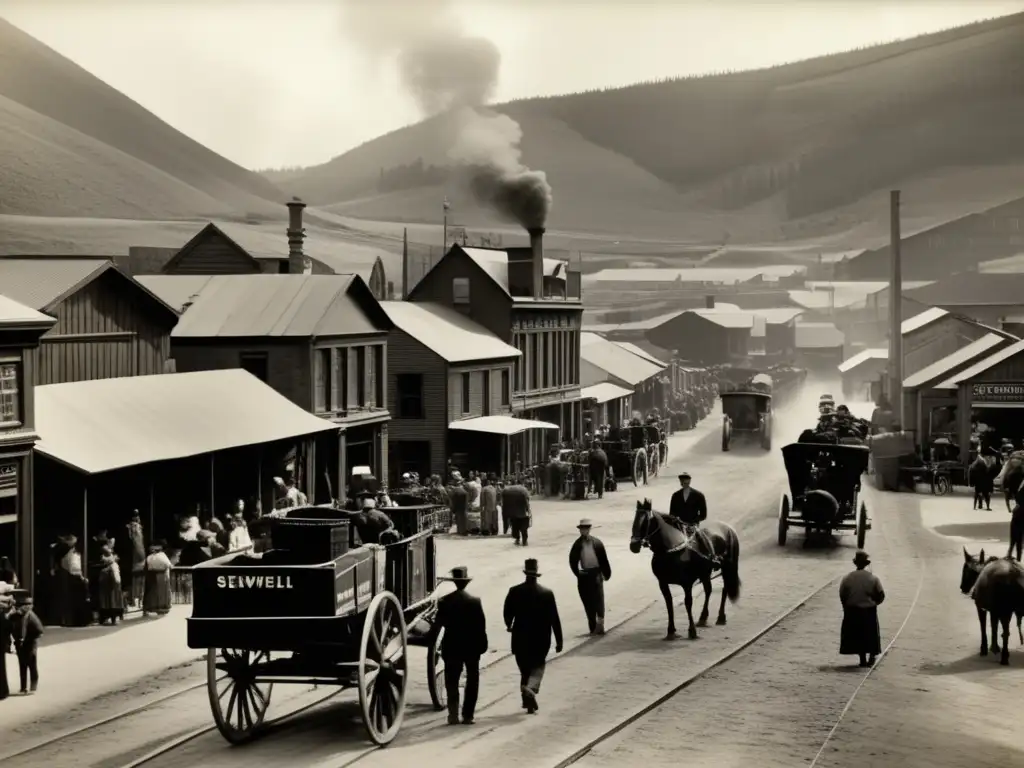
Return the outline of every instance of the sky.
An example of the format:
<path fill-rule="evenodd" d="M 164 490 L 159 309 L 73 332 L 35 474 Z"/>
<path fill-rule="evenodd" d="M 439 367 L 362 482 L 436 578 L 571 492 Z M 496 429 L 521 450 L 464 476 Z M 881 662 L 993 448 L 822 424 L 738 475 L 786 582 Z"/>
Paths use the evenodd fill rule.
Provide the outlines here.
<path fill-rule="evenodd" d="M 256 169 L 314 165 L 323 162 L 363 142 L 420 119 L 413 101 L 401 90 L 393 68 L 374 66 L 342 30 L 340 0 L 0 0 L 0 15 L 86 69 L 194 139 L 243 166 Z M 616 86 L 663 77 L 763 67 L 938 30 L 1024 10 L 1024 0 L 861 0 L 773 1 L 744 0 L 454 0 L 467 31 L 490 38 L 502 52 L 501 76 L 496 101 Z"/>

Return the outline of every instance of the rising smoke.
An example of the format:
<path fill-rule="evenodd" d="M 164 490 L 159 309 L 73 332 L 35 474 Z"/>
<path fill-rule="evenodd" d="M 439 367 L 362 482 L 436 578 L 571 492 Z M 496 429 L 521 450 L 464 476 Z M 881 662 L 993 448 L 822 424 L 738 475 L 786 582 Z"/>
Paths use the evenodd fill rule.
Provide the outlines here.
<path fill-rule="evenodd" d="M 447 114 L 444 124 L 451 127 L 453 143 L 448 155 L 467 172 L 468 186 L 477 201 L 506 218 L 527 228 L 544 226 L 552 203 L 552 193 L 544 172 L 528 169 L 521 161 L 521 127 L 509 116 L 488 110 L 485 105 L 494 92 L 500 71 L 500 52 L 491 40 L 467 34 L 450 0 L 344 0 L 344 30 L 375 64 L 394 60 L 404 89 L 414 98 L 424 118 Z"/>

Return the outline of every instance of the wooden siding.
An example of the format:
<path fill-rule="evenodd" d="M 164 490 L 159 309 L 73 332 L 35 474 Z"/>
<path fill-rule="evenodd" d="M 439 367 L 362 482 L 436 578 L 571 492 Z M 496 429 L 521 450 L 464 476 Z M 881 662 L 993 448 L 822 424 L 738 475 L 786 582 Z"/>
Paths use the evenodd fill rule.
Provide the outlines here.
<path fill-rule="evenodd" d="M 729 362 L 745 356 L 748 350 L 747 344 L 750 336 L 749 329 L 727 329 L 696 314 L 687 312 L 653 329 L 648 330 L 645 335 L 650 343 L 667 350 L 673 351 L 682 359 L 709 364 L 720 364 Z"/>
<path fill-rule="evenodd" d="M 30 352 L 38 385 L 130 376 L 164 373 L 169 353 L 169 333 L 173 326 L 173 317 L 153 305 L 153 300 L 136 287 L 112 272 L 107 272 L 62 302 L 53 312 L 58 322 L 44 335 L 38 348 Z"/>
<path fill-rule="evenodd" d="M 905 378 L 952 354 L 988 333 L 987 329 L 961 321 L 952 316 L 946 316 L 920 329 L 904 335 L 902 340 L 903 352 L 903 374 Z"/>
<path fill-rule="evenodd" d="M 197 274 L 204 275 L 261 273 L 262 270 L 259 263 L 218 231 L 210 229 L 204 232 L 181 250 L 163 270 L 168 274 Z"/>
<path fill-rule="evenodd" d="M 6 332 L 0 327 L 0 362 L 16 362 L 19 367 L 19 377 L 18 384 L 20 399 L 20 413 L 21 421 L 20 425 L 14 426 L 0 427 L 0 441 L 15 441 L 20 433 L 31 434 L 35 427 L 34 398 L 34 388 L 37 384 L 33 350 L 20 346 L 5 346 L 8 342 L 5 338 Z"/>
<path fill-rule="evenodd" d="M 507 371 L 511 377 L 512 363 L 499 364 L 452 366 L 448 368 L 448 399 L 447 422 L 468 418 L 490 415 L 507 415 L 512 413 L 509 398 L 503 405 L 501 391 L 502 371 Z M 469 411 L 463 411 L 463 375 L 469 375 L 470 386 Z"/>
<path fill-rule="evenodd" d="M 314 413 L 340 423 L 349 417 L 360 420 L 372 411 L 388 411 L 387 381 L 388 377 L 387 342 L 380 336 L 317 340 L 313 346 L 312 377 L 309 384 Z M 328 371 L 323 370 L 320 355 L 323 351 L 329 354 Z"/>
<path fill-rule="evenodd" d="M 389 447 L 393 460 L 388 463 L 396 473 L 399 466 L 397 458 L 403 442 L 425 442 L 429 444 L 431 473 L 443 474 L 447 455 L 447 431 L 448 417 L 447 408 L 442 406 L 447 400 L 447 364 L 439 356 L 398 328 L 389 333 L 387 349 L 388 359 L 387 398 L 390 407 L 391 417 L 389 424 Z M 422 378 L 423 418 L 402 418 L 398 394 L 397 377 L 403 374 L 420 374 Z M 391 477 L 392 484 L 397 482 L 398 477 Z"/>
<path fill-rule="evenodd" d="M 582 321 L 582 310 L 566 309 L 535 309 L 528 311 L 514 310 L 512 314 L 512 343 L 523 354 L 515 362 L 513 368 L 513 392 L 518 398 L 541 394 L 549 394 L 578 389 L 581 381 L 580 360 L 580 336 Z"/>

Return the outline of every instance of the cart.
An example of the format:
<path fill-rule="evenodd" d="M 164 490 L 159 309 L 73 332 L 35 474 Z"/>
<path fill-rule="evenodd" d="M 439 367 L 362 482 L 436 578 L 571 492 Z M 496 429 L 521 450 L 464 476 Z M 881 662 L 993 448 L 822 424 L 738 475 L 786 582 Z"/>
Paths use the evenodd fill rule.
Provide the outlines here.
<path fill-rule="evenodd" d="M 778 544 L 785 547 L 789 527 L 803 527 L 808 534 L 816 532 L 827 536 L 836 531 L 851 531 L 856 533 L 858 549 L 864 547 L 867 531 L 872 528 L 865 503 L 859 500 L 861 477 L 867 468 L 870 451 L 867 446 L 859 445 L 812 443 L 793 443 L 782 448 L 791 496 L 784 492 L 780 501 L 778 519 Z"/>
<path fill-rule="evenodd" d="M 432 639 L 432 628 L 437 610 L 436 549 L 432 531 L 421 531 L 388 546 L 362 545 L 341 512 L 328 508 L 299 508 L 272 522 L 273 549 L 258 555 L 230 554 L 202 563 L 193 569 L 194 598 L 192 615 L 187 624 L 188 647 L 207 650 L 207 684 L 211 709 L 217 729 L 232 745 L 247 742 L 262 730 L 275 684 L 313 684 L 357 688 L 362 719 L 369 739 L 381 747 L 391 742 L 400 730 L 404 716 L 408 679 L 408 646 L 427 646 L 427 680 L 432 703 L 439 711 L 446 706 L 440 646 L 444 631 Z"/>
<path fill-rule="evenodd" d="M 723 413 L 722 436 L 722 451 L 729 451 L 734 437 L 750 438 L 756 436 L 763 450 L 771 450 L 772 424 L 772 395 L 768 392 L 750 388 L 744 388 L 737 390 L 720 392 Z"/>

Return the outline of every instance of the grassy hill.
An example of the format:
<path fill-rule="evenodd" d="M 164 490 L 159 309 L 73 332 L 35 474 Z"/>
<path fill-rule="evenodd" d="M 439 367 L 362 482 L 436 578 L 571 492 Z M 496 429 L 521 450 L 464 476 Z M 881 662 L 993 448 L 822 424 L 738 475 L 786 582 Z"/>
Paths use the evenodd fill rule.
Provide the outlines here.
<path fill-rule="evenodd" d="M 0 214 L 39 216 L 86 216 L 154 219 L 161 218 L 283 216 L 280 203 L 286 195 L 267 179 L 233 163 L 185 136 L 121 93 L 19 29 L 0 18 Z"/>
<path fill-rule="evenodd" d="M 958 214 L 965 204 L 958 178 L 971 179 L 969 209 L 1004 201 L 1020 190 L 1024 158 L 1019 126 L 1024 124 L 1024 13 L 921 37 L 758 71 L 640 84 L 626 88 L 518 101 L 496 107 L 522 123 L 525 163 L 547 171 L 556 194 L 551 227 L 586 232 L 646 233 L 694 239 L 772 240 L 838 236 L 852 230 L 869 239 L 886 232 L 887 218 L 876 219 L 877 202 L 890 187 L 914 188 L 926 197 L 915 201 L 924 216 L 940 219 Z M 321 166 L 266 175 L 280 186 L 342 216 L 399 221 L 437 221 L 442 195 L 453 199 L 458 217 L 488 223 L 487 214 L 476 209 L 451 181 L 446 167 L 447 141 L 436 119 L 381 136 Z"/>

